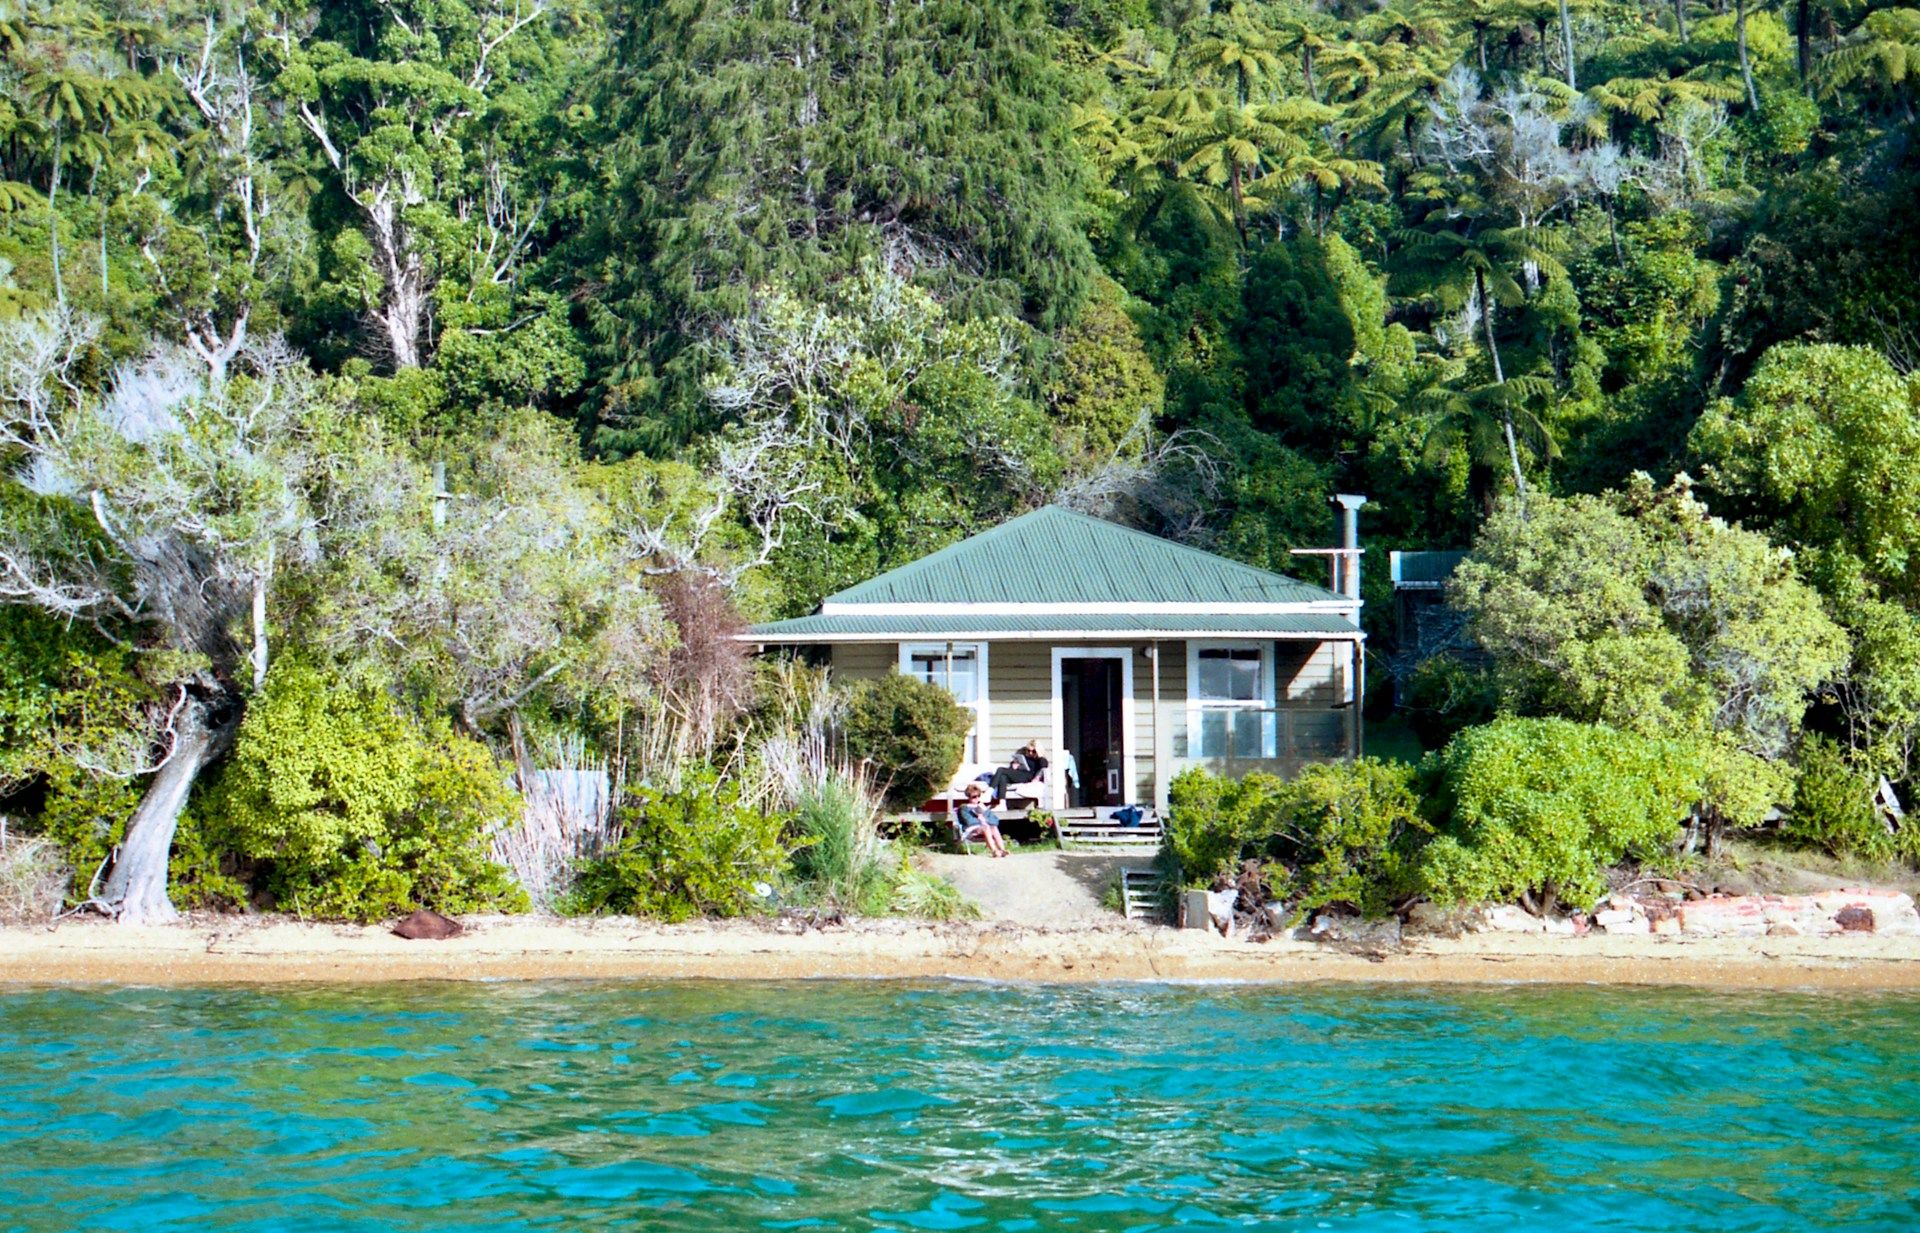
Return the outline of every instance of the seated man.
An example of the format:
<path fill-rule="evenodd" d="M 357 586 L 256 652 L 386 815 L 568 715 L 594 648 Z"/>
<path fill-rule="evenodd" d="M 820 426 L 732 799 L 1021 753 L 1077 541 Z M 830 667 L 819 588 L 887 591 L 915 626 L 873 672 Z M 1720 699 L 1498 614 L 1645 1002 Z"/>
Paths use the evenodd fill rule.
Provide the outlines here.
<path fill-rule="evenodd" d="M 986 844 L 992 857 L 1004 857 L 1009 855 L 999 828 L 999 819 L 987 806 L 984 800 L 985 792 L 981 785 L 977 782 L 966 785 L 964 802 L 956 811 L 953 824 L 962 843 L 981 841 Z"/>
<path fill-rule="evenodd" d="M 1047 768 L 1049 762 L 1040 752 L 1040 748 L 1036 740 L 1031 740 L 1014 753 L 1007 766 L 995 771 L 990 780 L 990 802 L 996 805 L 1004 801 L 1008 786 L 1029 783 L 1039 778 Z"/>

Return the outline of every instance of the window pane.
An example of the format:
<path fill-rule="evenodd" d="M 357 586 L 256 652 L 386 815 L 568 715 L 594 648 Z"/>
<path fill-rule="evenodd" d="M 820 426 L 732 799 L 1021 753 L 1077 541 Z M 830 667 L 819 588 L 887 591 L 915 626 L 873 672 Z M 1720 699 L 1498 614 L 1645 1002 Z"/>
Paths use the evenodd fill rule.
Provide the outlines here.
<path fill-rule="evenodd" d="M 1228 752 L 1228 712 L 1214 710 L 1201 710 L 1197 716 L 1197 740 L 1198 748 L 1194 756 L 1201 757 L 1226 757 Z"/>
<path fill-rule="evenodd" d="M 949 688 L 959 703 L 971 705 L 978 701 L 979 690 L 979 676 L 976 656 L 971 652 L 963 654 L 956 652 L 951 662 L 952 679 L 947 683 Z"/>
<path fill-rule="evenodd" d="M 946 686 L 960 703 L 971 706 L 978 702 L 979 688 L 977 654 L 972 651 L 955 651 L 950 658 L 945 652 L 914 652 L 910 654 L 908 674 L 929 683 Z M 949 663 L 951 667 L 951 679 L 949 679 Z"/>
<path fill-rule="evenodd" d="M 1274 715 L 1267 711 L 1246 709 L 1224 712 L 1232 716 L 1231 739 L 1232 743 L 1231 756 L 1244 759 L 1274 757 Z"/>
<path fill-rule="evenodd" d="M 1200 701 L 1219 701 L 1256 702 L 1262 698 L 1260 677 L 1261 655 L 1258 649 L 1237 649 L 1216 648 L 1200 650 L 1197 674 Z"/>

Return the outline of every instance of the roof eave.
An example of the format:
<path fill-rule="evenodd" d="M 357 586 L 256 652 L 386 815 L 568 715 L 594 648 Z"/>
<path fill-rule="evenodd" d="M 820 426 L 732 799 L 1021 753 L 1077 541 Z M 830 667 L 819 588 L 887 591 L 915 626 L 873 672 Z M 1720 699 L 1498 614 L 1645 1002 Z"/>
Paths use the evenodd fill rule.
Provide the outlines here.
<path fill-rule="evenodd" d="M 849 643 L 1058 641 L 1118 641 L 1271 639 L 1289 641 L 1366 641 L 1367 634 L 1357 626 L 1350 631 L 1232 631 L 1175 628 L 1146 630 L 1067 629 L 1030 631 L 979 630 L 919 631 L 908 633 L 842 632 L 819 633 L 749 632 L 733 635 L 733 640 L 752 645 L 819 645 Z"/>

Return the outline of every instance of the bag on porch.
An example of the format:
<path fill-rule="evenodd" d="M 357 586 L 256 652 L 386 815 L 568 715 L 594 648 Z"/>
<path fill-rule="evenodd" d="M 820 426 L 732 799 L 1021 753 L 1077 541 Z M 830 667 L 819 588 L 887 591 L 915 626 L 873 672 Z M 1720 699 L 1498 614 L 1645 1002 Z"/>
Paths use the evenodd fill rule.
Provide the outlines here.
<path fill-rule="evenodd" d="M 1115 822 L 1127 827 L 1137 827 L 1143 822 L 1145 814 L 1142 808 L 1137 805 L 1129 805 L 1113 810 L 1109 816 Z"/>

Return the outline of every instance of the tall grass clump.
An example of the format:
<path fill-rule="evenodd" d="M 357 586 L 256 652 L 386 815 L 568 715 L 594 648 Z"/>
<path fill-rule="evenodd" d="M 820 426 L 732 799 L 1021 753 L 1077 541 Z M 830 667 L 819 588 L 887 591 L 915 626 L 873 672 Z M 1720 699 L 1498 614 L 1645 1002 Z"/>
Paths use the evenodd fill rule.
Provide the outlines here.
<path fill-rule="evenodd" d="M 944 878 L 914 869 L 903 861 L 893 885 L 889 907 L 898 915 L 931 920 L 977 919 L 981 915 L 979 906 L 964 896 L 958 888 Z"/>
<path fill-rule="evenodd" d="M 71 881 L 72 871 L 57 845 L 43 838 L 9 833 L 6 820 L 0 817 L 0 924 L 19 925 L 49 921 L 58 911 Z"/>
<path fill-rule="evenodd" d="M 793 854 L 794 872 L 803 896 L 862 914 L 880 914 L 888 909 L 895 857 L 879 830 L 884 807 L 881 794 L 863 767 L 848 760 L 822 728 L 769 736 L 759 750 L 759 764 L 769 787 L 768 796 L 793 817 L 796 842 Z"/>
<path fill-rule="evenodd" d="M 844 736 L 850 697 L 832 686 L 826 675 L 792 663 L 773 670 L 753 763 L 766 800 L 793 817 L 795 890 L 799 898 L 866 915 L 893 913 L 933 919 L 954 919 L 978 913 L 946 880 L 913 869 L 901 847 L 882 835 L 888 792 L 873 760 L 854 757 Z"/>

